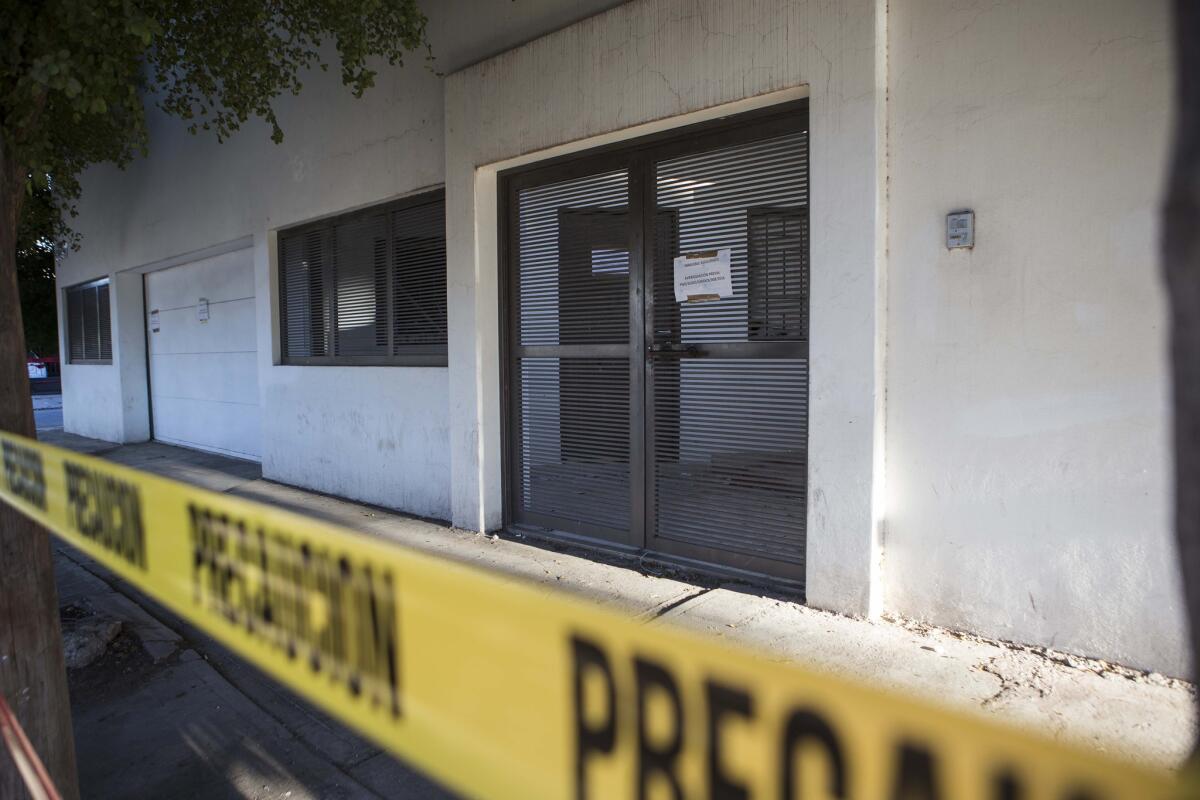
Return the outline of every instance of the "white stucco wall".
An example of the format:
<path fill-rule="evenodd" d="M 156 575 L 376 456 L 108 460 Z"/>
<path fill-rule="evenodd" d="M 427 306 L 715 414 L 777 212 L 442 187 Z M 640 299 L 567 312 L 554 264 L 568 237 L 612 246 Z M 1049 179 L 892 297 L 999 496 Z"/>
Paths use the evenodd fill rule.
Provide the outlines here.
<path fill-rule="evenodd" d="M 358 500 L 400 508 L 417 515 L 446 519 L 450 508 L 448 427 L 446 418 L 447 370 L 443 368 L 327 367 L 308 374 L 313 368 L 282 366 L 272 370 L 273 379 L 265 394 L 264 405 L 272 411 L 263 418 L 263 473 L 284 482 Z M 305 439 L 303 449 L 296 446 L 295 439 Z"/>
<path fill-rule="evenodd" d="M 114 340 L 121 339 L 112 367 L 67 367 L 64 371 L 64 427 L 68 431 L 115 441 L 139 441 L 148 437 L 148 424 L 134 425 L 126 417 L 145 418 L 145 355 L 142 341 L 141 272 L 189 261 L 244 240 L 259 246 L 277 228 L 435 186 L 442 182 L 442 79 L 423 67 L 419 57 L 408 68 L 381 73 L 370 102 L 354 100 L 333 75 L 310 74 L 303 98 L 281 100 L 280 118 L 287 135 L 282 145 L 273 145 L 264 126 L 253 122 L 224 145 L 209 137 L 188 135 L 178 122 L 152 116 L 151 155 L 123 171 L 101 166 L 87 174 L 79 222 L 84 247 L 59 263 L 59 284 L 64 287 L 96 274 L 112 273 L 135 287 L 137 307 L 114 309 Z M 276 366 L 272 263 L 256 251 L 255 271 L 264 476 L 427 516 L 447 518 L 449 485 L 446 369 L 420 368 L 357 369 Z M 366 420 L 353 409 L 374 408 Z M 142 399 L 127 403 L 139 390 Z"/>
<path fill-rule="evenodd" d="M 84 436 L 112 442 L 125 441 L 120 375 L 116 365 L 81 364 L 77 365 L 68 364 L 65 355 L 69 352 L 63 335 L 60 346 L 60 353 L 64 354 L 61 367 L 61 381 L 63 393 L 63 418 L 64 430 Z M 60 332 L 65 324 L 63 317 L 64 305 L 60 299 Z"/>
<path fill-rule="evenodd" d="M 1156 217 L 1165 166 L 1170 106 L 1168 4 L 1157 0 L 1063 0 L 981 5 L 940 1 L 891 3 L 890 40 L 891 153 L 887 379 L 887 524 L 884 549 L 885 608 L 993 636 L 1051 645 L 1179 675 L 1186 672 L 1184 620 L 1171 535 L 1164 305 L 1157 276 Z M 960 206 L 976 210 L 977 244 L 973 251 L 946 251 L 942 216 Z"/>
<path fill-rule="evenodd" d="M 313 74 L 302 96 L 279 105 L 287 140 L 276 147 L 257 123 L 222 146 L 159 117 L 152 121 L 151 156 L 122 173 L 104 166 L 88 173 L 79 223 L 85 246 L 60 264 L 59 288 L 108 274 L 113 279 L 114 365 L 63 367 L 66 430 L 119 442 L 147 437 L 141 273 L 252 245 L 264 466 L 267 477 L 485 530 L 501 522 L 501 472 L 496 174 L 508 167 L 799 97 L 810 100 L 812 199 L 811 387 L 807 591 L 811 605 L 862 615 L 890 611 L 1017 641 L 1041 643 L 1180 675 L 1188 670 L 1170 524 L 1164 313 L 1155 270 L 1155 216 L 1164 165 L 1170 101 L 1166 0 L 1045 0 L 986 5 L 942 0 L 635 0 L 558 30 L 614 0 L 526 0 L 481 9 L 469 0 L 432 5 L 431 35 L 458 43 L 442 51 L 445 80 L 419 65 L 383 72 L 367 98 L 355 102 L 330 75 Z M 446 182 L 450 368 L 291 367 L 278 365 L 276 229 L 414 192 Z M 978 244 L 971 252 L 944 250 L 943 215 L 961 206 L 976 210 Z M 478 57 L 529 41 L 492 59 Z"/>
<path fill-rule="evenodd" d="M 450 377 L 454 523 L 485 530 L 502 523 L 495 172 L 506 167 L 796 96 L 810 96 L 812 203 L 811 399 L 807 598 L 814 605 L 857 614 L 873 611 L 877 500 L 881 498 L 882 440 L 876 428 L 880 401 L 882 209 L 882 83 L 877 56 L 882 2 L 862 0 L 834 4 L 777 0 L 636 0 L 450 76 L 446 85 L 446 174 L 450 310 Z"/>
<path fill-rule="evenodd" d="M 145 341 L 141 326 L 143 302 L 141 275 L 103 271 L 89 271 L 87 265 L 74 271 L 58 269 L 57 280 L 61 373 L 64 404 L 64 430 L 110 442 L 143 441 L 149 436 L 149 411 L 145 372 Z M 109 278 L 110 317 L 112 328 L 112 364 L 69 364 L 66 334 L 64 291 L 68 287 L 101 278 Z"/>
<path fill-rule="evenodd" d="M 404 69 L 381 69 L 374 87 L 358 101 L 341 85 L 335 70 L 306 75 L 300 98 L 283 97 L 276 104 L 286 141 L 275 146 L 264 124 L 252 122 L 223 145 L 210 135 L 190 136 L 179 122 L 150 113 L 150 155 L 122 171 L 101 165 L 86 174 L 77 228 L 83 235 L 83 248 L 59 263 L 59 287 L 108 274 L 120 285 L 120 310 L 114 302 L 114 362 L 112 366 L 64 366 L 64 427 L 68 431 L 113 441 L 142 441 L 149 435 L 140 274 L 253 244 L 256 297 L 264 476 L 431 517 L 450 517 L 448 381 L 446 368 L 365 368 L 285 367 L 279 365 L 274 270 L 270 251 L 276 229 L 441 185 L 443 178 L 443 80 L 436 70 L 449 71 L 615 4 L 616 0 L 526 0 L 483 7 L 473 0 L 446 0 L 424 4 L 436 62 L 426 65 L 423 53 L 414 53 Z"/>

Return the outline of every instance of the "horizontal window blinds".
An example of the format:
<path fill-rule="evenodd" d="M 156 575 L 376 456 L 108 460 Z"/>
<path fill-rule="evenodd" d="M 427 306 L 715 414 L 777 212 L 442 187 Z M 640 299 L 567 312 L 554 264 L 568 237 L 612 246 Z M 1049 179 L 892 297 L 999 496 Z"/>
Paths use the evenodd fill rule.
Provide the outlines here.
<path fill-rule="evenodd" d="M 628 538 L 631 522 L 630 425 L 630 254 L 632 224 L 628 209 L 630 189 L 627 171 L 619 170 L 520 190 L 517 199 L 515 282 L 519 331 L 514 380 L 518 383 L 516 454 L 519 510 L 528 520 L 563 520 L 572 525 L 589 524 L 607 538 L 621 542 Z M 626 347 L 617 358 L 608 354 L 613 345 Z"/>
<path fill-rule="evenodd" d="M 387 220 L 384 214 L 371 214 L 337 224 L 333 227 L 336 312 L 335 354 L 344 356 L 388 354 L 387 322 L 388 311 L 387 294 L 388 269 L 387 252 Z"/>
<path fill-rule="evenodd" d="M 68 356 L 70 363 L 111 363 L 112 353 L 109 283 L 104 281 L 71 288 L 66 291 L 67 307 Z"/>
<path fill-rule="evenodd" d="M 446 364 L 447 318 L 444 200 L 441 191 L 429 195 L 340 216 L 280 234 L 280 270 L 283 356 L 285 363 L 316 364 L 442 365 Z"/>
<path fill-rule="evenodd" d="M 807 106 L 800 102 L 510 171 L 501 176 L 507 313 L 505 390 L 507 394 L 506 521 L 532 533 L 638 552 L 744 576 L 753 574 L 790 587 L 803 585 L 806 569 L 810 250 Z M 715 290 L 693 298 L 675 290 L 699 264 L 706 264 Z"/>
<path fill-rule="evenodd" d="M 656 300 L 652 311 L 655 339 L 665 345 L 697 348 L 688 358 L 667 350 L 654 358 L 649 384 L 652 544 L 691 556 L 798 579 L 804 575 L 807 502 L 808 310 L 809 306 L 808 133 L 802 130 L 771 137 L 707 148 L 656 162 L 654 169 L 655 214 L 674 214 L 673 230 L 657 227 L 654 264 Z M 675 303 L 671 266 L 676 256 L 723 249 L 728 250 L 733 294 L 718 300 L 696 303 Z"/>
<path fill-rule="evenodd" d="M 394 342 L 398 345 L 445 345 L 447 340 L 446 265 L 446 245 L 444 231 L 444 205 L 440 203 L 403 208 L 392 212 L 392 229 L 395 233 L 391 240 L 395 270 L 395 278 L 392 289 Z"/>

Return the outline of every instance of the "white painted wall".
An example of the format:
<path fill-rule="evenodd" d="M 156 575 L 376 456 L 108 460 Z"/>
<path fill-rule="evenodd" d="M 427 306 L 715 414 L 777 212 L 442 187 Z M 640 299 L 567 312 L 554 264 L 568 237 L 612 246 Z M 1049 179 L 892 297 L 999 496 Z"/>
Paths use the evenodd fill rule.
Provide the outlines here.
<path fill-rule="evenodd" d="M 146 272 L 204 256 L 207 252 L 244 239 L 256 244 L 276 228 L 406 194 L 441 183 L 441 78 L 422 67 L 419 57 L 415 65 L 381 74 L 371 102 L 356 102 L 332 74 L 314 73 L 307 79 L 304 99 L 282 99 L 279 113 L 287 137 L 282 145 L 273 144 L 264 125 L 252 123 L 226 143 L 189 135 L 179 122 L 156 116 L 151 118 L 151 155 L 122 172 L 104 165 L 88 172 L 78 223 L 84 246 L 60 262 L 57 277 L 61 288 L 78 282 L 86 275 Z M 319 367 L 306 368 L 313 380 L 298 380 L 275 366 L 272 263 L 255 252 L 254 271 L 259 388 L 264 420 L 278 413 L 269 403 L 285 385 L 293 392 L 290 411 L 309 403 L 314 411 L 338 395 L 363 397 L 378 388 L 352 371 L 332 392 Z M 67 431 L 117 441 L 145 440 L 149 424 L 136 436 L 123 422 L 122 404 L 113 400 L 119 391 L 115 353 L 113 367 L 72 368 L 64 376 L 64 426 Z M 395 367 L 391 391 L 410 395 L 431 415 L 444 415 L 449 400 L 412 369 Z M 277 464 L 312 459 L 317 451 L 304 438 L 288 434 L 281 442 L 263 441 L 264 475 L 272 478 Z M 448 470 L 424 473 L 425 499 L 418 507 L 428 514 L 447 491 Z M 404 510 L 414 488 L 375 493 L 360 499 Z M 351 478 L 327 472 L 305 485 L 332 492 Z M 140 357 L 142 408 L 145 413 L 145 354 Z M 353 427 L 327 432 L 352 442 Z M 263 436 L 278 435 L 279 428 L 267 426 Z M 114 340 L 125 331 L 114 319 Z M 344 459 L 352 475 L 359 461 Z"/>
<path fill-rule="evenodd" d="M 340 84 L 335 70 L 306 75 L 304 95 L 277 103 L 286 141 L 275 146 L 263 124 L 253 122 L 223 145 L 210 136 L 191 137 L 179 122 L 151 114 L 151 154 L 123 171 L 101 165 L 87 173 L 77 226 L 83 237 L 83 248 L 60 262 L 57 276 L 60 288 L 108 273 L 120 285 L 120 310 L 114 302 L 114 360 L 113 366 L 64 366 L 64 426 L 68 431 L 113 441 L 142 441 L 150 435 L 140 273 L 226 252 L 244 240 L 253 243 L 259 390 L 264 422 L 262 452 L 265 476 L 428 516 L 449 518 L 448 391 L 446 369 L 278 367 L 273 267 L 267 243 L 278 228 L 434 187 L 443 181 L 442 79 L 434 70 L 451 70 L 612 5 L 617 0 L 527 0 L 483 6 L 470 0 L 427 3 L 435 63 L 427 66 L 418 52 L 403 69 L 384 69 L 364 100 L 355 100 Z"/>
<path fill-rule="evenodd" d="M 251 250 L 247 248 L 146 274 L 145 295 L 147 321 L 157 313 L 157 324 L 151 324 L 147 334 L 153 437 L 164 442 L 257 460 L 261 452 L 261 414 L 258 372 L 255 288 Z M 201 319 L 200 300 L 206 300 L 207 319 Z"/>
<path fill-rule="evenodd" d="M 886 609 L 998 637 L 1051 645 L 1179 675 L 1187 671 L 1183 613 L 1171 533 L 1164 305 L 1157 274 L 1157 213 L 1165 165 L 1170 106 L 1168 4 L 1163 0 L 1060 0 L 988 5 L 933 0 L 890 4 L 891 152 L 887 378 L 887 530 L 883 556 Z M 960 206 L 976 209 L 977 245 L 973 251 L 947 251 L 943 245 L 943 214 Z"/>
<path fill-rule="evenodd" d="M 446 85 L 446 172 L 450 308 L 450 385 L 454 523 L 485 530 L 501 524 L 500 412 L 495 194 L 496 172 L 510 166 L 808 94 L 811 102 L 812 248 L 810 471 L 807 595 L 810 604 L 855 614 L 874 610 L 877 500 L 881 497 L 882 438 L 878 435 L 881 337 L 882 177 L 881 76 L 877 59 L 882 3 L 866 0 L 833 4 L 776 0 L 636 0 L 450 76 Z"/>
<path fill-rule="evenodd" d="M 74 365 L 69 363 L 64 318 L 65 305 L 60 288 L 59 317 L 60 332 L 61 380 L 63 395 L 63 415 L 64 431 L 111 442 L 125 441 L 125 430 L 122 409 L 122 396 L 119 370 L 115 365 L 82 364 Z M 60 287 L 68 285 L 60 282 Z"/>
<path fill-rule="evenodd" d="M 272 369 L 273 379 L 265 392 L 265 405 L 272 412 L 264 417 L 263 473 L 284 482 L 355 499 L 402 509 L 421 516 L 447 519 L 450 507 L 448 426 L 446 416 L 447 370 L 443 368 L 327 367 L 307 375 L 314 368 L 283 366 Z"/>
<path fill-rule="evenodd" d="M 122 171 L 99 166 L 87 175 L 80 217 L 83 248 L 59 264 L 59 284 L 65 286 L 94 271 L 140 273 L 204 257 L 244 240 L 255 244 L 254 258 L 246 262 L 255 288 L 258 391 L 263 420 L 261 448 L 264 476 L 427 516 L 448 518 L 447 397 L 445 377 L 430 376 L 428 368 L 387 368 L 383 378 L 369 370 L 278 366 L 273 264 L 260 247 L 277 228 L 437 186 L 442 181 L 441 78 L 421 66 L 381 73 L 371 102 L 356 102 L 333 75 L 313 74 L 307 79 L 305 98 L 281 101 L 280 118 L 287 135 L 284 144 L 273 145 L 263 125 L 251 124 L 225 144 L 188 134 L 178 122 L 157 117 L 151 122 L 152 155 Z M 64 374 L 64 426 L 67 431 L 118 441 L 145 440 L 147 432 L 132 436 L 121 422 L 123 405 L 112 401 L 115 365 L 86 374 L 86 383 Z M 375 445 L 396 439 L 379 425 L 364 427 L 351 415 L 327 415 L 325 409 L 347 399 L 377 408 L 376 420 L 422 426 L 408 437 L 403 450 L 378 450 Z M 303 436 L 305 419 L 323 420 L 315 435 Z M 145 396 L 145 358 L 142 354 L 140 388 Z M 114 338 L 125 329 L 114 320 Z M 140 307 L 135 324 L 143 325 Z"/>
<path fill-rule="evenodd" d="M 65 273 L 60 265 L 57 277 L 59 304 L 59 330 L 65 430 L 82 435 L 111 442 L 144 441 L 149 437 L 149 417 L 145 375 L 145 340 L 140 328 L 143 310 L 142 280 L 140 275 L 125 273 L 92 273 L 81 270 Z M 110 278 L 110 319 L 112 327 L 113 359 L 110 365 L 68 363 L 63 291 L 68 287 L 104 277 Z"/>
<path fill-rule="evenodd" d="M 1155 271 L 1155 212 L 1164 164 L 1169 97 L 1165 0 L 1024 0 L 1000 5 L 931 0 L 636 0 L 559 30 L 614 0 L 535 0 L 486 6 L 455 0 L 430 6 L 446 69 L 453 71 L 507 46 L 515 49 L 441 78 L 417 65 L 383 72 L 367 99 L 354 102 L 331 75 L 311 75 L 302 98 L 279 105 L 287 140 L 276 147 L 257 124 L 220 146 L 159 117 L 152 121 L 152 155 L 123 173 L 100 167 L 87 176 L 79 223 L 85 247 L 59 265 L 60 288 L 107 274 L 114 279 L 114 365 L 64 366 L 65 424 L 70 431 L 122 442 L 147 436 L 140 273 L 252 245 L 264 472 L 280 480 L 488 530 L 501 519 L 496 174 L 506 167 L 803 96 L 810 97 L 812 152 L 812 340 L 808 599 L 817 606 L 853 613 L 897 612 L 990 635 L 1046 644 L 1177 674 L 1186 672 L 1179 590 L 1170 538 L 1163 312 Z M 450 368 L 287 367 L 279 365 L 273 233 L 280 227 L 418 191 L 445 181 L 447 193 L 450 320 Z M 968 254 L 942 247 L 943 215 L 964 205 L 978 213 L 978 246 Z"/>

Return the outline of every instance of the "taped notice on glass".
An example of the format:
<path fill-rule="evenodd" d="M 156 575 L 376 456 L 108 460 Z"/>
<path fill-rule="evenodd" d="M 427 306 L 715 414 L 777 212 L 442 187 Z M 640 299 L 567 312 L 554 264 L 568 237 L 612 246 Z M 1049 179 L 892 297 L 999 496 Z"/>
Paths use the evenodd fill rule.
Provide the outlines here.
<path fill-rule="evenodd" d="M 725 248 L 717 250 L 686 253 L 674 259 L 674 286 L 676 302 L 700 302 L 730 297 L 733 295 L 731 272 L 731 249 Z"/>

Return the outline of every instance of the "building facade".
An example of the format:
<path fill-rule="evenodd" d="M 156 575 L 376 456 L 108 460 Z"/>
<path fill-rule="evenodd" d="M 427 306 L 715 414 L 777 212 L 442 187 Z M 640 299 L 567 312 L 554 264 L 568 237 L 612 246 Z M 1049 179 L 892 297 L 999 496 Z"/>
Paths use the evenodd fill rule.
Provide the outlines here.
<path fill-rule="evenodd" d="M 507 529 L 681 564 L 785 588 L 814 606 L 849 614 L 895 613 L 1003 639 L 1051 646 L 1181 676 L 1190 670 L 1171 527 L 1165 307 L 1157 275 L 1157 214 L 1166 162 L 1172 93 L 1167 2 L 1074 0 L 988 5 L 931 0 L 662 0 L 428 4 L 437 71 L 419 64 L 382 72 L 375 88 L 357 102 L 329 75 L 313 74 L 302 96 L 280 100 L 281 146 L 254 123 L 222 145 L 162 116 L 151 119 L 151 154 L 123 171 L 99 166 L 86 175 L 78 225 L 84 244 L 59 264 L 65 430 L 112 441 L 160 440 L 261 461 L 264 477 L 482 530 Z M 949 222 L 971 226 L 971 241 L 950 238 Z"/>

